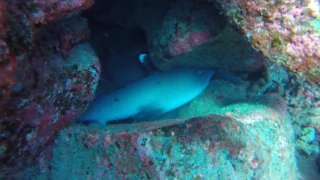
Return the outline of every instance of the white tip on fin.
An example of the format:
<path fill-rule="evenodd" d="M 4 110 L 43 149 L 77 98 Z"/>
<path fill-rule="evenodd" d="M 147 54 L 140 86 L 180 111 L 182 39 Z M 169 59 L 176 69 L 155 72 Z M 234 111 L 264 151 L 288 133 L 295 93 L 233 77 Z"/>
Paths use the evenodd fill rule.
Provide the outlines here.
<path fill-rule="evenodd" d="M 147 54 L 140 54 L 139 56 L 139 60 L 143 65 L 145 63 L 147 56 Z"/>

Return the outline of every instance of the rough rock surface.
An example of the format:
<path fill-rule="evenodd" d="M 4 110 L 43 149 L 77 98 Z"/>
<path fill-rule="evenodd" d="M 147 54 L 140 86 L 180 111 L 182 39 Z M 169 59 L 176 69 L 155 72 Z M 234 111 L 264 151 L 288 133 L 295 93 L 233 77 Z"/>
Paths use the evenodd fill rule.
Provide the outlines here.
<path fill-rule="evenodd" d="M 202 1 L 180 0 L 171 4 L 170 8 L 164 16 L 162 22 L 158 22 L 162 25 L 156 29 L 147 28 L 147 35 L 151 58 L 156 67 L 164 70 L 174 66 L 199 66 L 220 68 L 235 72 L 252 72 L 260 70 L 265 64 L 265 60 L 263 56 L 251 49 L 250 45 L 241 34 L 227 24 L 225 17 L 221 16 L 217 8 L 212 4 Z"/>
<path fill-rule="evenodd" d="M 218 115 L 213 114 L 201 117 L 196 117 L 183 120 L 179 119 L 121 125 L 102 126 L 98 125 L 84 126 L 79 125 L 68 128 L 62 131 L 59 137 L 55 142 L 39 159 L 42 174 L 36 177 L 40 178 L 49 177 L 56 179 L 72 178 L 81 179 L 206 179 L 284 179 L 297 179 L 298 175 L 294 158 L 293 137 L 292 128 L 285 114 L 285 106 L 281 98 L 275 95 L 269 95 L 258 100 L 254 100 L 250 103 L 236 103 L 221 108 Z M 26 175 L 36 176 L 29 170 Z"/>
<path fill-rule="evenodd" d="M 59 129 L 70 124 L 73 117 L 80 113 L 92 98 L 99 77 L 100 69 L 99 61 L 90 45 L 84 42 L 88 36 L 87 22 L 85 18 L 71 16 L 82 10 L 91 6 L 93 2 L 92 0 L 73 0 L 59 1 L 55 0 L 45 1 L 36 0 L 28 1 L 0 1 L 0 79 L 0 174 L 10 179 L 12 175 L 18 175 L 20 169 L 36 158 L 43 149 L 54 140 Z"/>
<path fill-rule="evenodd" d="M 247 37 L 250 43 L 258 50 L 273 61 L 286 67 L 297 74 L 315 84 L 320 85 L 320 7 L 319 1 L 315 0 L 303 1 L 288 0 L 284 1 L 252 0 L 233 0 L 229 1 L 221 0 L 207 0 L 219 4 L 224 13 Z"/>

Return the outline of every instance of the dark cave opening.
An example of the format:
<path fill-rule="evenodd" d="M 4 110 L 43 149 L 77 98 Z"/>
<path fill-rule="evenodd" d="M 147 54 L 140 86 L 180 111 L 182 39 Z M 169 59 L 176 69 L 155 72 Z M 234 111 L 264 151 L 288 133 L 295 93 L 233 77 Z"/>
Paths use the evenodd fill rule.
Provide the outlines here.
<path fill-rule="evenodd" d="M 257 81 L 265 76 L 265 67 L 262 66 L 253 71 L 239 68 L 239 59 L 246 58 L 250 59 L 250 56 L 254 56 L 257 52 L 251 48 L 239 31 L 232 27 L 214 4 L 203 1 L 196 2 L 188 1 L 196 4 L 190 9 L 190 4 L 185 6 L 191 11 L 185 13 L 178 5 L 178 10 L 172 7 L 173 3 L 180 2 L 176 0 L 153 1 L 121 0 L 123 1 L 107 0 L 97 0 L 94 6 L 84 12 L 83 16 L 87 18 L 90 32 L 90 37 L 89 41 L 100 60 L 102 72 L 96 93 L 96 98 L 102 95 L 114 92 L 148 76 L 149 73 L 139 59 L 139 55 L 151 53 L 156 54 L 162 54 L 164 59 L 166 58 L 166 50 L 170 52 L 168 49 L 175 35 L 180 39 L 187 34 L 205 29 L 209 29 L 213 40 L 205 49 L 209 49 L 190 56 L 178 55 L 178 59 L 199 58 L 208 59 L 212 54 L 217 59 L 222 59 L 217 61 L 216 65 L 224 70 L 228 71 L 230 67 L 237 67 L 232 72 L 243 80 L 250 81 Z M 130 118 L 121 121 L 121 123 L 135 121 Z M 154 41 L 166 41 L 163 45 Z M 190 44 L 193 39 L 191 39 L 183 44 Z M 189 66 L 194 66 L 184 61 L 182 62 Z M 181 16 L 181 14 L 192 14 L 189 16 Z M 195 37 L 201 40 L 202 37 Z M 206 19 L 203 21 L 198 18 Z M 209 48 L 214 49 L 211 52 Z"/>
<path fill-rule="evenodd" d="M 119 8 L 117 4 L 118 1 L 96 1 L 95 5 L 91 8 L 82 14 L 87 18 L 90 31 L 90 37 L 89 41 L 96 52 L 97 56 L 99 57 L 102 71 L 100 81 L 97 90 L 97 94 L 103 94 L 111 92 L 128 84 L 138 80 L 146 76 L 146 73 L 139 61 L 139 55 L 143 53 L 148 53 L 148 49 L 145 31 L 137 26 L 133 27 L 127 27 L 111 18 L 112 14 L 114 8 Z M 129 70 L 135 68 L 134 72 Z M 127 4 L 130 8 L 130 3 Z"/>
<path fill-rule="evenodd" d="M 116 88 L 123 87 L 146 76 L 146 73 L 139 64 L 138 58 L 139 54 L 151 52 L 149 51 L 157 52 L 159 47 L 154 47 L 151 41 L 154 33 L 160 33 L 161 26 L 164 26 L 163 22 L 169 21 L 164 19 L 166 14 L 170 9 L 173 3 L 178 2 L 175 0 L 153 1 L 147 1 L 125 0 L 120 1 L 112 0 L 97 0 L 94 6 L 82 13 L 88 20 L 90 32 L 90 42 L 97 54 L 100 60 L 102 68 L 102 72 L 101 81 L 110 80 L 115 83 Z M 237 29 L 230 26 L 225 18 L 214 4 L 203 1 L 199 1 L 193 9 L 193 11 L 206 7 L 210 7 L 210 15 L 209 20 L 215 23 L 206 26 L 210 26 L 212 35 L 217 38 L 216 43 L 231 49 L 231 53 L 224 52 L 226 48 L 217 46 L 212 53 L 222 53 L 217 55 L 217 59 L 226 55 L 230 56 L 221 60 L 223 63 L 217 63 L 217 66 L 225 67 L 225 70 L 229 70 L 225 65 L 233 62 L 225 59 L 231 59 L 230 54 L 234 54 L 234 63 L 237 64 L 238 59 L 248 56 L 255 56 L 256 53 L 244 39 L 243 35 Z M 257 81 L 263 77 L 264 66 L 253 71 L 239 68 L 231 71 L 245 80 L 252 81 Z M 182 26 L 188 26 L 192 21 L 187 21 L 185 17 L 180 18 L 178 13 L 175 26 L 182 24 Z M 100 85 L 98 90 L 102 92 L 110 92 Z M 130 72 L 131 76 L 130 79 L 120 72 Z M 232 29 L 234 33 L 228 34 L 228 29 Z M 160 54 L 164 54 L 164 58 L 166 58 L 166 53 L 159 51 Z M 227 36 L 225 37 L 219 39 L 219 36 Z M 242 48 L 246 45 L 248 49 Z M 150 31 L 150 27 L 155 29 Z"/>

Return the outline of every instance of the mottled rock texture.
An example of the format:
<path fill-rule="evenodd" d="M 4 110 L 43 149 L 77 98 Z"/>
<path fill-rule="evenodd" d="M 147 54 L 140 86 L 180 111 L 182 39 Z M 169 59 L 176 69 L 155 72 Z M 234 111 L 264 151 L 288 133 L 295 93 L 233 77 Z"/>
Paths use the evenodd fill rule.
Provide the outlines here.
<path fill-rule="evenodd" d="M 320 6 L 319 1 L 315 0 L 304 1 L 286 0 L 282 1 L 252 0 L 233 0 L 229 1 L 221 0 L 207 0 L 220 5 L 220 7 L 224 13 L 230 20 L 234 24 L 246 35 L 250 43 L 258 50 L 273 61 L 286 67 L 297 74 L 311 82 L 320 85 L 320 11 Z"/>
<path fill-rule="evenodd" d="M 53 0 L 47 1 L 37 0 L 23 1 L 15 0 L 11 1 L 0 1 L 0 79 L 0 175 L 10 179 L 19 174 L 19 170 L 35 159 L 44 148 L 53 141 L 59 129 L 67 126 L 76 115 L 80 113 L 92 98 L 97 84 L 100 72 L 99 61 L 90 45 L 84 42 L 88 36 L 87 20 L 83 18 L 74 16 L 80 11 L 89 7 L 93 4 L 93 0 L 67 0 L 63 1 Z"/>
<path fill-rule="evenodd" d="M 42 174 L 36 177 L 49 177 L 57 179 L 71 178 L 80 179 L 208 179 L 284 179 L 297 179 L 298 175 L 294 158 L 293 137 L 292 128 L 285 113 L 286 106 L 279 96 L 272 94 L 248 103 L 235 103 L 221 108 L 217 111 L 220 115 L 215 114 L 185 119 L 177 119 L 122 125 L 101 126 L 97 125 L 83 126 L 79 125 L 68 128 L 62 131 L 59 137 L 55 142 L 39 159 L 39 165 L 42 169 Z"/>
<path fill-rule="evenodd" d="M 261 54 L 251 49 L 250 44 L 246 42 L 244 37 L 227 23 L 227 19 L 219 13 L 219 11 L 213 4 L 203 1 L 179 0 L 171 4 L 170 8 L 159 23 L 160 25 L 157 29 L 147 28 L 147 35 L 151 58 L 156 67 L 164 70 L 176 66 L 191 66 L 214 67 L 228 70 L 236 73 L 243 72 L 253 72 L 258 71 L 265 66 L 265 59 Z"/>

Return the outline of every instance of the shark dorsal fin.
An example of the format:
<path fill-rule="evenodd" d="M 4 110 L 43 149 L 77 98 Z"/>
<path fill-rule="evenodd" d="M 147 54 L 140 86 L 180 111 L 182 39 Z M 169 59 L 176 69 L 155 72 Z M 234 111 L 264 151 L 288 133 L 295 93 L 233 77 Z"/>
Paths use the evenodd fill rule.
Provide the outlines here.
<path fill-rule="evenodd" d="M 140 57 L 138 57 L 140 62 L 148 72 L 150 74 L 155 72 L 156 70 L 153 65 L 148 54 L 144 53 L 143 53 L 138 56 Z"/>

